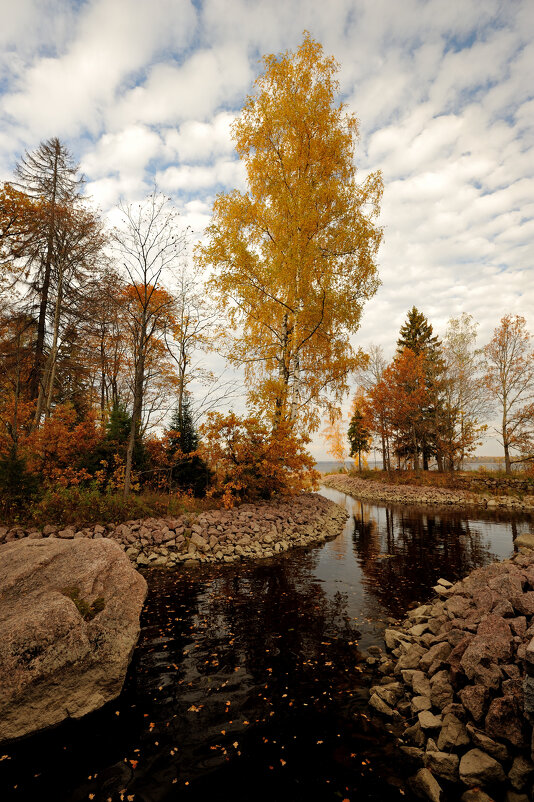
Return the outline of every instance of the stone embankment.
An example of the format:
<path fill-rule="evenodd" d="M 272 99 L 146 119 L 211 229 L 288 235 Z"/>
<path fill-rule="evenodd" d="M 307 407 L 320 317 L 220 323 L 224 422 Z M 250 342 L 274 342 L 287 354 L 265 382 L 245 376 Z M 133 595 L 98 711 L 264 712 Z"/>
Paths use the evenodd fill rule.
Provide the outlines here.
<path fill-rule="evenodd" d="M 442 578 L 434 588 L 437 596 L 434 600 L 410 611 L 402 625 L 384 631 L 387 653 L 378 658 L 380 682 L 370 689 L 369 705 L 392 724 L 405 758 L 413 768 L 412 787 L 418 797 L 436 802 L 446 800 L 468 802 L 529 802 L 534 796 L 534 773 L 532 731 L 534 719 L 534 551 L 524 549 L 512 559 L 477 569 L 455 585 Z"/>
<path fill-rule="evenodd" d="M 291 499 L 245 504 L 231 510 L 213 510 L 196 515 L 187 514 L 171 518 L 152 518 L 130 521 L 117 525 L 61 528 L 49 525 L 42 530 L 26 530 L 20 527 L 0 528 L 0 543 L 9 542 L 25 537 L 36 539 L 51 536 L 64 539 L 91 538 L 111 538 L 121 545 L 132 562 L 138 566 L 168 567 L 216 562 L 232 563 L 243 559 L 272 557 L 293 547 L 314 545 L 336 537 L 343 529 L 348 514 L 339 506 L 317 494 L 305 493 Z"/>
<path fill-rule="evenodd" d="M 402 485 L 363 479 L 345 474 L 335 474 L 326 476 L 321 480 L 324 485 L 364 500 L 375 501 L 384 501 L 394 504 L 411 504 L 482 507 L 490 509 L 523 510 L 534 510 L 534 495 L 492 495 L 488 492 L 477 492 L 459 489 L 440 488 L 429 486 Z"/>

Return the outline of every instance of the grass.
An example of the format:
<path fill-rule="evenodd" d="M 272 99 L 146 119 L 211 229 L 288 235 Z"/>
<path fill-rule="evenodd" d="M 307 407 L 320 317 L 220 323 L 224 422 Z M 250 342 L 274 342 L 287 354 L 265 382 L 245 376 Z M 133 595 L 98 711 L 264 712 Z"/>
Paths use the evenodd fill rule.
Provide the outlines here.
<path fill-rule="evenodd" d="M 508 475 L 502 471 L 480 471 L 452 472 L 423 471 L 417 472 L 412 470 L 392 471 L 391 472 L 367 469 L 360 471 L 350 471 L 349 475 L 353 477 L 388 484 L 455 489 L 467 489 L 462 480 L 467 476 L 475 486 L 477 478 L 481 480 L 479 488 L 491 492 L 484 484 L 484 480 L 491 479 L 496 481 L 517 478 L 531 481 L 534 489 L 534 477 L 530 474 Z M 498 492 L 504 492 L 510 494 L 515 494 L 515 490 L 504 485 L 494 489 Z"/>
<path fill-rule="evenodd" d="M 153 517 L 172 517 L 187 513 L 197 513 L 220 506 L 215 500 L 207 498 L 199 499 L 181 494 L 170 495 L 149 491 L 123 498 L 122 493 L 102 493 L 97 489 L 77 487 L 64 488 L 60 487 L 45 491 L 40 499 L 28 502 L 24 507 L 10 507 L 6 504 L 0 504 L 0 522 L 5 525 L 41 528 L 47 524 L 62 526 L 74 525 L 80 527 L 96 524 L 118 523 L 133 519 Z"/>

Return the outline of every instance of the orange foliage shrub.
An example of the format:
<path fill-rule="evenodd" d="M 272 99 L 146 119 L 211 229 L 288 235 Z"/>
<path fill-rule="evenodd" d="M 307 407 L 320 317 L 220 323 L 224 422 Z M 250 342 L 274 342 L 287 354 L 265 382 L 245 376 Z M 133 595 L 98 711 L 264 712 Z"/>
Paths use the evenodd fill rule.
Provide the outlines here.
<path fill-rule="evenodd" d="M 29 471 L 39 474 L 48 483 L 56 483 L 65 487 L 75 485 L 92 478 L 88 471 L 80 466 L 84 457 L 92 451 L 102 439 L 103 433 L 97 423 L 96 413 L 91 412 L 80 422 L 76 421 L 76 410 L 69 404 L 57 405 L 51 416 L 45 420 L 40 428 L 29 435 L 24 444 L 23 449 Z"/>
<path fill-rule="evenodd" d="M 224 506 L 230 508 L 238 500 L 268 499 L 275 495 L 293 495 L 305 488 L 314 488 L 319 475 L 314 469 L 314 460 L 304 447 L 309 441 L 308 435 L 297 435 L 289 424 L 283 423 L 273 430 L 267 424 L 255 417 L 240 418 L 234 414 L 209 413 L 207 422 L 201 428 L 202 444 L 201 449 L 203 457 L 215 474 L 215 492 L 221 492 Z"/>

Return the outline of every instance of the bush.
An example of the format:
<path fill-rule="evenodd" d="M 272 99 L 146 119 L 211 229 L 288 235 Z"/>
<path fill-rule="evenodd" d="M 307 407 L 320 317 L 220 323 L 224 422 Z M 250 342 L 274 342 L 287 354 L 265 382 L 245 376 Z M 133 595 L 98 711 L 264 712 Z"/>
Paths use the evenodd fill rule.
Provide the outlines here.
<path fill-rule="evenodd" d="M 230 508 L 236 501 L 245 500 L 268 499 L 275 495 L 291 495 L 315 486 L 320 474 L 314 470 L 314 460 L 304 447 L 309 441 L 308 435 L 297 435 L 290 425 L 284 423 L 273 429 L 256 417 L 240 418 L 234 414 L 211 413 L 201 429 L 202 439 L 202 453 L 215 476 L 215 492 L 221 495 L 225 506 Z"/>

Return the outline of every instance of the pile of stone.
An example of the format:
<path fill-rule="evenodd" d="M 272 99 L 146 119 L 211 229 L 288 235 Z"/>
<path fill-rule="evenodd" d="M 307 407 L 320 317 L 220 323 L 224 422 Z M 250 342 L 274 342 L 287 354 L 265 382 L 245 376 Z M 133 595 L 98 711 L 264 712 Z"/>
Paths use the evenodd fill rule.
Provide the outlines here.
<path fill-rule="evenodd" d="M 0 543 L 24 538 L 38 539 L 51 536 L 62 539 L 94 538 L 111 538 L 121 545 L 132 562 L 138 566 L 169 567 L 183 564 L 187 566 L 211 562 L 229 563 L 248 558 L 268 558 L 297 546 L 307 546 L 323 542 L 341 534 L 348 514 L 339 506 L 319 495 L 306 493 L 290 499 L 246 504 L 230 510 L 216 509 L 196 515 L 187 514 L 171 518 L 152 518 L 130 521 L 118 525 L 94 526 L 78 529 L 74 527 L 61 528 L 48 525 L 42 530 L 25 530 L 19 527 L 0 529 Z"/>
<path fill-rule="evenodd" d="M 415 770 L 411 783 L 417 796 L 437 802 L 446 799 L 467 802 L 526 802 L 533 798 L 534 764 L 532 760 L 532 723 L 534 719 L 534 551 L 522 550 L 512 559 L 477 569 L 455 585 L 441 578 L 435 588 L 436 599 L 409 612 L 403 625 L 385 630 L 386 649 L 391 653 L 380 658 L 381 681 L 371 689 L 369 703 L 374 710 L 397 725 L 400 748 Z"/>
<path fill-rule="evenodd" d="M 322 480 L 323 484 L 334 489 L 365 500 L 374 501 L 384 501 L 394 504 L 414 504 L 481 507 L 491 509 L 501 509 L 522 511 L 534 509 L 534 495 L 492 495 L 488 492 L 475 492 L 470 490 L 441 488 L 425 486 L 403 485 L 372 480 L 366 480 L 353 476 L 341 474 L 325 476 Z"/>

